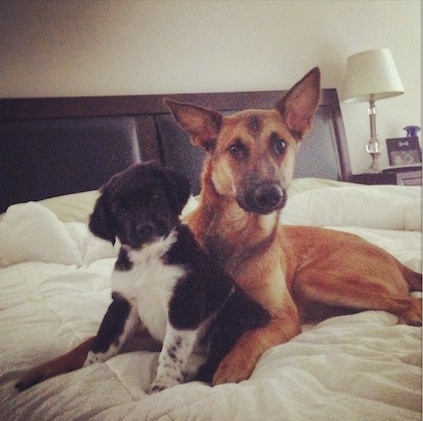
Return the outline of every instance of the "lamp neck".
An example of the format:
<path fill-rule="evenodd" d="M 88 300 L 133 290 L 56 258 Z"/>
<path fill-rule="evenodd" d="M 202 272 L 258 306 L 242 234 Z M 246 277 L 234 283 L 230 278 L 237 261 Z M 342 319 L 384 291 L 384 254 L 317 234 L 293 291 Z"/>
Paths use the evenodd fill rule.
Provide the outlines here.
<path fill-rule="evenodd" d="M 369 113 L 371 138 L 369 142 L 366 147 L 367 152 L 372 156 L 373 161 L 371 165 L 368 170 L 368 172 L 376 173 L 380 173 L 382 170 L 382 166 L 378 160 L 381 153 L 381 146 L 377 138 L 376 129 L 376 112 L 375 101 L 372 96 L 369 101 L 370 103 L 368 113 Z"/>
<path fill-rule="evenodd" d="M 373 97 L 371 97 L 369 101 L 369 107 L 368 111 L 370 122 L 370 128 L 371 140 L 377 141 L 376 124 L 376 110 L 375 101 Z"/>

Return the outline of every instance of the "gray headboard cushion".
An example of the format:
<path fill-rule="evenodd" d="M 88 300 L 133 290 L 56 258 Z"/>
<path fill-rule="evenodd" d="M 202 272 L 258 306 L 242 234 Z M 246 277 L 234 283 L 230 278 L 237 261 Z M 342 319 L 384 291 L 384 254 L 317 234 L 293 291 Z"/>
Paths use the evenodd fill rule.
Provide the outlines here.
<path fill-rule="evenodd" d="M 158 116 L 157 121 L 157 126 L 165 163 L 181 171 L 190 179 L 192 191 L 197 194 L 200 190 L 200 172 L 201 166 L 205 153 L 201 148 L 197 148 L 192 145 L 185 131 L 180 128 L 175 122 L 171 114 Z"/>
<path fill-rule="evenodd" d="M 97 189 L 114 174 L 124 169 L 137 160 L 156 160 L 179 169 L 189 177 L 195 194 L 199 192 L 199 176 L 204 152 L 192 146 L 185 132 L 178 127 L 163 104 L 163 98 L 169 98 L 189 102 L 228 113 L 247 108 L 271 108 L 282 95 L 283 91 L 265 92 L 217 93 L 201 94 L 116 96 L 110 97 L 49 98 L 29 99 L 0 99 L 0 213 L 11 204 L 31 200 L 38 200 L 59 195 Z M 322 94 L 313 129 L 302 142 L 296 168 L 296 177 L 314 177 L 346 180 L 350 174 L 350 166 L 344 128 L 337 95 L 335 89 L 324 89 Z"/>
<path fill-rule="evenodd" d="M 30 120 L 6 122 L 2 123 L 0 131 L 0 149 L 2 180 L 1 186 L 2 202 L 10 203 L 30 200 L 37 200 L 62 194 L 96 189 L 115 173 L 123 170 L 136 160 L 141 160 L 137 139 L 136 127 L 133 117 L 96 117 L 94 118 L 70 118 L 47 120 Z"/>

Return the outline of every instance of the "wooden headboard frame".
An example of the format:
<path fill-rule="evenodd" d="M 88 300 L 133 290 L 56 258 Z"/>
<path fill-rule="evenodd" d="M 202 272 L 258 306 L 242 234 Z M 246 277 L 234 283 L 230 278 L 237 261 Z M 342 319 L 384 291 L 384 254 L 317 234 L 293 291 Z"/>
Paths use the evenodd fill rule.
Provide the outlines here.
<path fill-rule="evenodd" d="M 159 95 L 12 99 L 0 99 L 0 213 L 11 204 L 31 200 L 37 200 L 64 194 L 96 189 L 115 173 L 124 169 L 136 160 L 157 160 L 180 169 L 190 177 L 194 193 L 199 192 L 199 176 L 203 152 L 193 147 L 185 134 L 175 123 L 163 103 L 164 97 L 192 103 L 227 113 L 249 108 L 271 108 L 287 91 L 267 91 L 259 92 L 219 93 Z M 323 89 L 313 129 L 303 141 L 297 162 L 296 177 L 314 177 L 347 180 L 351 172 L 348 150 L 338 97 L 335 89 Z"/>

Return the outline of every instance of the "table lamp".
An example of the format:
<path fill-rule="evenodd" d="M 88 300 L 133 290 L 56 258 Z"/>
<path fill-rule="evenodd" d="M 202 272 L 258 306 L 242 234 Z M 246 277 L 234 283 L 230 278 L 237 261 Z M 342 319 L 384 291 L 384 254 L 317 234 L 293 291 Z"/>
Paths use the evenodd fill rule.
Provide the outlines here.
<path fill-rule="evenodd" d="M 342 98 L 344 103 L 370 102 L 368 112 L 370 120 L 370 140 L 366 147 L 367 152 L 372 156 L 372 163 L 366 172 L 371 173 L 380 173 L 382 170 L 382 166 L 379 161 L 379 157 L 381 153 L 382 146 L 377 137 L 376 130 L 376 110 L 375 101 L 404 94 L 404 89 L 397 70 L 390 50 L 386 48 L 360 52 L 349 57 L 347 61 L 347 68 L 343 88 Z"/>

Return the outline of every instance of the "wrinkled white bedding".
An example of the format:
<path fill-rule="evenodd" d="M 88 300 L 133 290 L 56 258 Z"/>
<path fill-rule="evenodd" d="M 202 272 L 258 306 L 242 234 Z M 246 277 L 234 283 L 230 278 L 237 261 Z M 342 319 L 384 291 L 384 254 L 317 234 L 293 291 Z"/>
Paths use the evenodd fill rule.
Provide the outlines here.
<path fill-rule="evenodd" d="M 304 332 L 289 343 L 269 349 L 261 358 L 251 378 L 237 385 L 229 384 L 213 388 L 197 382 L 187 383 L 150 396 L 144 393 L 152 378 L 158 354 L 139 351 L 119 355 L 103 364 L 98 364 L 51 379 L 19 394 L 13 388 L 14 382 L 29 368 L 61 354 L 95 333 L 110 301 L 109 274 L 113 266 L 116 247 L 91 236 L 84 221 L 87 215 L 69 218 L 69 208 L 64 218 L 52 201 L 41 205 L 32 203 L 11 207 L 0 223 L 0 280 L 2 293 L 0 297 L 0 418 L 6 420 L 257 420 L 421 420 L 421 329 L 397 324 L 397 318 L 389 313 L 372 311 L 329 319 L 317 325 L 304 326 Z M 391 192 L 385 187 L 370 196 L 368 188 L 343 184 L 299 181 L 293 186 L 288 206 L 283 217 L 284 223 L 305 223 L 331 226 L 358 234 L 386 249 L 411 268 L 421 271 L 421 233 L 414 220 L 405 225 L 406 216 L 413 219 L 420 188 L 399 188 Z M 355 189 L 355 213 L 362 191 L 367 211 L 377 210 L 379 218 L 356 217 L 346 218 L 351 205 L 349 188 Z M 394 202 L 401 205 L 396 217 L 389 216 L 393 227 L 388 226 L 383 211 L 395 212 Z M 83 208 L 86 213 L 97 196 L 94 192 L 88 199 L 90 205 Z M 332 219 L 321 209 L 334 209 Z M 320 211 L 323 219 L 316 218 Z"/>

